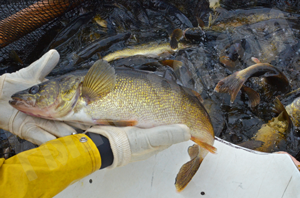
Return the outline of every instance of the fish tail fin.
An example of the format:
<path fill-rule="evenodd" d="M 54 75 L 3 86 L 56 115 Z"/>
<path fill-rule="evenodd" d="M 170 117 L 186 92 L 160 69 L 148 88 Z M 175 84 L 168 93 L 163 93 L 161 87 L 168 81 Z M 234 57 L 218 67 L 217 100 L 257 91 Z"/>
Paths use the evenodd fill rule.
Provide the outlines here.
<path fill-rule="evenodd" d="M 188 152 L 191 159 L 190 161 L 186 163 L 180 168 L 179 172 L 176 177 L 175 181 L 175 185 L 177 192 L 181 192 L 187 185 L 191 180 L 199 168 L 203 160 L 203 158 L 201 154 L 200 148 L 198 145 L 194 144 L 194 145 L 189 147 Z"/>
<path fill-rule="evenodd" d="M 231 103 L 233 103 L 239 91 L 247 79 L 248 78 L 243 77 L 239 75 L 239 72 L 235 72 L 235 73 L 225 78 L 220 81 L 219 81 L 214 90 L 217 92 L 225 93 L 228 92 L 231 96 Z"/>
<path fill-rule="evenodd" d="M 213 146 L 198 139 L 192 136 L 191 139 L 193 141 L 199 145 L 201 147 L 205 149 L 214 154 L 216 153 L 217 149 Z"/>

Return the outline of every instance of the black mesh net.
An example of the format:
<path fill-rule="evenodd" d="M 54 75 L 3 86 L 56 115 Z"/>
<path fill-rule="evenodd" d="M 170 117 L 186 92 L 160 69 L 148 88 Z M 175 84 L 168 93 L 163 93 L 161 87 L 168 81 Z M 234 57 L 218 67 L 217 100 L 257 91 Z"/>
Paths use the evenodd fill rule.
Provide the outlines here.
<path fill-rule="evenodd" d="M 36 54 L 33 52 L 38 50 L 41 38 L 46 42 L 55 36 L 55 31 L 52 29 L 59 29 L 62 24 L 62 21 L 69 21 L 78 16 L 82 9 L 88 10 L 92 10 L 97 7 L 95 4 L 100 4 L 100 2 L 91 0 L 90 1 L 76 0 L 44 0 L 38 1 L 16 0 L 11 1 L 5 0 L 0 0 L 0 74 L 19 69 L 23 66 L 14 64 L 15 67 L 9 67 L 8 64 L 16 55 L 25 63 L 23 64 L 30 63 L 38 58 L 40 54 Z"/>

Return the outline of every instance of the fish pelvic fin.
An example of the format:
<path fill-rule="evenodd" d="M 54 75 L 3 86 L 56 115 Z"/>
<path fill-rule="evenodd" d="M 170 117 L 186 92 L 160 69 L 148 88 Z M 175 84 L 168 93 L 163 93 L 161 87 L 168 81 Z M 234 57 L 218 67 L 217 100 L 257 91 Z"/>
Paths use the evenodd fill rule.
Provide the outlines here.
<path fill-rule="evenodd" d="M 209 144 L 202 141 L 192 136 L 191 139 L 193 141 L 201 147 L 205 149 L 214 154 L 215 154 L 217 150 L 214 146 L 210 145 Z"/>
<path fill-rule="evenodd" d="M 175 185 L 177 192 L 181 192 L 187 185 L 191 180 L 199 168 L 201 163 L 202 163 L 203 159 L 200 154 L 200 149 L 198 145 L 194 144 L 194 145 L 189 147 L 188 150 L 189 155 L 191 159 L 190 161 L 186 163 L 180 168 L 179 172 L 176 177 L 175 181 Z"/>
<path fill-rule="evenodd" d="M 93 121 L 97 124 L 102 125 L 119 126 L 117 127 L 133 126 L 137 125 L 137 121 L 135 120 L 110 120 L 107 119 L 103 120 L 97 120 Z"/>
<path fill-rule="evenodd" d="M 228 92 L 231 96 L 231 103 L 233 103 L 239 91 L 240 90 L 247 79 L 248 78 L 242 77 L 244 76 L 239 75 L 239 72 L 235 72 L 235 73 L 219 81 L 214 90 L 217 92 L 223 93 L 227 93 Z"/>
<path fill-rule="evenodd" d="M 115 70 L 107 61 L 103 60 L 99 60 L 94 63 L 94 64 L 89 70 L 85 77 L 84 78 L 82 88 L 82 96 L 86 99 L 88 103 L 93 101 L 98 98 L 106 95 L 114 89 L 116 83 L 116 79 Z"/>
<path fill-rule="evenodd" d="M 242 87 L 242 91 L 246 93 L 248 96 L 249 100 L 249 104 L 248 106 L 253 108 L 253 107 L 257 106 L 260 102 L 260 97 L 259 93 L 258 93 L 251 88 L 244 85 Z"/>

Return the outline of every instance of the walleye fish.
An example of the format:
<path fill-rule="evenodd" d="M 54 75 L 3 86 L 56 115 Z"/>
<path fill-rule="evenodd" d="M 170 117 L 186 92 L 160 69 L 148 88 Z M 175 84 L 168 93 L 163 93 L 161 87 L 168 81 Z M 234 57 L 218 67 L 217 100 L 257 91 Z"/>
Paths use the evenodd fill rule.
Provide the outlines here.
<path fill-rule="evenodd" d="M 105 60 L 108 62 L 122 58 L 130 57 L 132 56 L 141 55 L 154 58 L 158 57 L 162 54 L 166 53 L 170 53 L 171 54 L 182 49 L 189 47 L 190 46 L 182 42 L 178 42 L 178 45 L 176 49 L 174 49 L 171 47 L 169 42 L 164 43 L 150 42 L 152 43 L 141 44 L 143 45 L 134 46 L 130 48 L 128 48 L 111 53 L 103 57 L 103 60 Z"/>
<path fill-rule="evenodd" d="M 278 98 L 276 96 L 275 101 L 275 108 L 277 112 L 279 115 L 268 122 L 261 127 L 252 139 L 252 140 L 259 141 L 263 142 L 264 144 L 257 148 L 255 150 L 263 152 L 272 152 L 276 151 L 276 149 L 281 142 L 286 140 L 287 136 L 289 133 L 293 133 L 293 124 L 288 112 Z"/>
<path fill-rule="evenodd" d="M 257 77 L 261 76 L 265 78 L 267 82 L 269 82 L 272 84 L 276 83 L 279 86 L 276 88 L 280 89 L 279 88 L 286 92 L 289 87 L 289 82 L 285 75 L 278 69 L 275 67 L 267 63 L 261 63 L 256 59 L 251 59 L 257 63 L 257 64 L 248 67 L 248 68 L 238 71 L 227 77 L 218 82 L 214 90 L 217 92 L 225 93 L 228 92 L 231 96 L 231 103 L 233 103 L 239 91 L 242 87 L 245 82 L 251 77 Z M 258 105 L 260 99 L 258 94 L 252 94 L 250 103 Z M 251 90 L 251 92 L 253 93 L 254 90 Z M 249 93 L 249 91 L 245 93 Z"/>
<path fill-rule="evenodd" d="M 289 114 L 291 119 L 296 128 L 300 127 L 300 97 L 297 98 L 290 104 L 286 106 L 286 110 L 288 114 Z"/>
<path fill-rule="evenodd" d="M 12 100 L 8 102 L 14 107 L 20 111 L 33 116 L 54 120 L 68 121 L 87 124 L 96 125 L 134 126 L 145 128 L 170 124 L 186 124 L 191 130 L 191 140 L 203 148 L 197 156 L 193 155 L 191 161 L 187 162 L 180 170 L 177 176 L 175 186 L 179 192 L 186 186 L 198 169 L 205 155 L 209 152 L 215 153 L 216 148 L 212 146 L 214 141 L 214 131 L 208 114 L 198 98 L 191 90 L 180 86 L 173 82 L 153 74 L 125 69 L 114 69 L 110 64 L 103 60 L 97 60 L 87 73 L 76 74 L 61 77 L 33 86 L 30 88 L 12 95 Z"/>

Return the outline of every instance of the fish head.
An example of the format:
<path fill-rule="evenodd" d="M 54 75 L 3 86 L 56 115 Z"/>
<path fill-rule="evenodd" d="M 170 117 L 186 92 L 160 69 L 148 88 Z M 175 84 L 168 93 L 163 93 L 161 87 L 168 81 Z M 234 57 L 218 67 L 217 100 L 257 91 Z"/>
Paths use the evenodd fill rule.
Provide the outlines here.
<path fill-rule="evenodd" d="M 80 86 L 80 78 L 72 76 L 68 76 L 52 80 L 50 80 L 33 86 L 25 90 L 16 93 L 11 96 L 12 100 L 9 101 L 10 105 L 11 105 L 18 110 L 29 115 L 49 119 L 56 119 L 62 117 L 71 111 L 77 101 L 79 96 Z"/>

